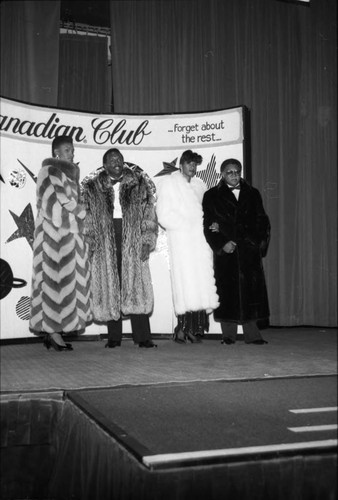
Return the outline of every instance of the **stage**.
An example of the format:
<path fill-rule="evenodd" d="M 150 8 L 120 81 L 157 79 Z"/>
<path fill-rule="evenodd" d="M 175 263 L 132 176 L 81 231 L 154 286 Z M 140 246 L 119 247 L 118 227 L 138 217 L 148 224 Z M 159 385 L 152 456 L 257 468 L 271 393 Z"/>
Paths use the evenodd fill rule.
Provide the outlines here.
<path fill-rule="evenodd" d="M 337 428 L 337 330 L 322 328 L 271 328 L 263 331 L 266 345 L 246 345 L 240 335 L 235 345 L 222 345 L 215 335 L 205 338 L 202 344 L 176 345 L 169 336 L 154 336 L 158 349 L 141 349 L 126 337 L 120 348 L 105 349 L 105 338 L 83 338 L 73 342 L 74 352 L 46 351 L 39 339 L 29 339 L 25 342 L 3 342 L 1 348 L 2 498 L 103 500 L 108 499 L 156 500 L 235 499 L 336 499 Z"/>

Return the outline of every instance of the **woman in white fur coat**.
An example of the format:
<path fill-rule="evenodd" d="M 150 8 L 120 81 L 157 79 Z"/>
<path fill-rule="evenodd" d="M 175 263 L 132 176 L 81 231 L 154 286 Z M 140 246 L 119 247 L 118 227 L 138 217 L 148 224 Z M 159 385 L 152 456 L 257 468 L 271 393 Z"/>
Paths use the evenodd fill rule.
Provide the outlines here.
<path fill-rule="evenodd" d="M 208 316 L 219 304 L 215 283 L 213 268 L 213 257 L 210 248 L 205 239 L 203 231 L 203 222 L 202 199 L 207 187 L 201 179 L 195 177 L 197 168 L 202 162 L 202 156 L 187 149 L 181 156 L 179 171 L 162 177 L 157 186 L 157 204 L 156 209 L 159 223 L 166 230 L 170 263 L 170 270 L 174 309 L 179 321 L 174 332 L 174 342 L 185 343 L 188 339 L 192 342 L 201 342 L 200 338 L 209 328 Z"/>

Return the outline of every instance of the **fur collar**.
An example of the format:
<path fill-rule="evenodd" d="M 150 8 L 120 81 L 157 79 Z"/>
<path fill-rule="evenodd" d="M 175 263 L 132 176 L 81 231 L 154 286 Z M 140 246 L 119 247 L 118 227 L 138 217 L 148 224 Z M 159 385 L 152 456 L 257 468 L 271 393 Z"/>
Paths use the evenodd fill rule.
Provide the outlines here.
<path fill-rule="evenodd" d="M 138 180 L 137 175 L 132 169 L 125 164 L 122 171 L 122 180 L 120 181 L 121 187 L 126 188 L 130 188 L 138 184 Z M 100 191 L 105 191 L 109 190 L 114 183 L 113 179 L 108 174 L 104 168 L 97 176 L 97 180 Z"/>
<path fill-rule="evenodd" d="M 67 161 L 55 158 L 48 158 L 43 161 L 42 166 L 43 167 L 47 166 L 51 166 L 56 168 L 60 170 L 68 177 L 77 182 L 79 182 L 80 172 L 79 166 L 75 164 Z"/>

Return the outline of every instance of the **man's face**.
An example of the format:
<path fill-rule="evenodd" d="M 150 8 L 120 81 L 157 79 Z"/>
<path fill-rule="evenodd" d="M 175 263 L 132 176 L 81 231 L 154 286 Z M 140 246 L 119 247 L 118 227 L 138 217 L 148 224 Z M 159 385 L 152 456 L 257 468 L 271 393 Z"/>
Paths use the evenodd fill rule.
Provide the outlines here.
<path fill-rule="evenodd" d="M 234 187 L 235 186 L 239 183 L 241 174 L 241 169 L 236 165 L 230 164 L 225 167 L 225 168 L 222 173 L 223 178 L 227 184 Z"/>
<path fill-rule="evenodd" d="M 118 178 L 121 177 L 124 163 L 124 160 L 122 155 L 115 152 L 112 152 L 107 155 L 104 165 L 104 166 L 107 172 L 110 176 L 114 178 Z"/>

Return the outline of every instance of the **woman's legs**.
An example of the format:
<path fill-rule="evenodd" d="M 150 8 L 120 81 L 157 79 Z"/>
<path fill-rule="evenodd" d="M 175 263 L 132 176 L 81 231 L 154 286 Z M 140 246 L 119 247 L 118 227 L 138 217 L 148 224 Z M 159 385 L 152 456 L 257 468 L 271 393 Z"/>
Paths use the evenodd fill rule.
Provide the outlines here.
<path fill-rule="evenodd" d="M 178 322 L 174 332 L 174 341 L 182 343 L 188 339 L 193 343 L 201 343 L 201 337 L 204 336 L 204 332 L 209 330 L 209 318 L 204 309 L 199 311 L 189 311 L 184 314 L 177 316 Z"/>

